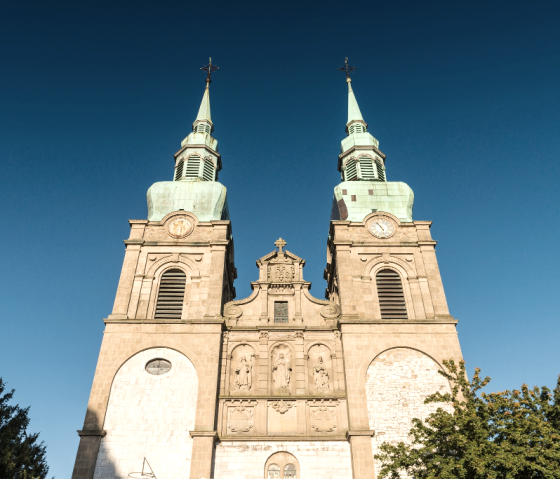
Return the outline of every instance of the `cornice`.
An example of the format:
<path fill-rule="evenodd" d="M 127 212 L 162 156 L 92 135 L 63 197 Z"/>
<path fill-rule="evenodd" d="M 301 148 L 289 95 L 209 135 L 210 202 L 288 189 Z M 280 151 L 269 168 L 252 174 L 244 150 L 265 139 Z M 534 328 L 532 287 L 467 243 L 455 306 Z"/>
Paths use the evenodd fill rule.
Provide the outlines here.
<path fill-rule="evenodd" d="M 175 160 L 180 154 L 188 148 L 203 148 L 207 150 L 214 155 L 219 159 L 221 159 L 221 155 L 216 151 L 207 145 L 203 144 L 188 144 L 183 147 L 176 153 L 174 155 Z"/>
<path fill-rule="evenodd" d="M 459 321 L 451 316 L 444 318 L 417 319 L 397 320 L 392 319 L 388 320 L 378 319 L 355 319 L 342 316 L 339 320 L 339 324 L 385 324 L 389 325 L 400 324 L 452 324 L 456 325 Z"/>
<path fill-rule="evenodd" d="M 284 435 L 278 434 L 263 436 L 246 435 L 242 434 L 234 435 L 221 435 L 217 438 L 221 441 L 244 442 L 249 441 L 304 441 L 306 442 L 315 441 L 346 441 L 349 439 L 344 435 L 329 435 L 322 433 L 318 433 L 314 435 L 301 435 L 297 436 L 291 435 Z"/>

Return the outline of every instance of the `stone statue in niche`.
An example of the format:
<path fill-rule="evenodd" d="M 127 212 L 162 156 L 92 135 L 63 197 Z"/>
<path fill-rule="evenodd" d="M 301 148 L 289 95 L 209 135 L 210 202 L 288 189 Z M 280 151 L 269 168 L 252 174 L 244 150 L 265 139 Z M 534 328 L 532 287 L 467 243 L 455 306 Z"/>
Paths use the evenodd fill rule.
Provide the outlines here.
<path fill-rule="evenodd" d="M 275 389 L 289 389 L 290 379 L 292 369 L 288 358 L 286 358 L 283 352 L 280 352 L 274 362 L 272 368 L 273 374 L 273 378 Z"/>
<path fill-rule="evenodd" d="M 230 380 L 230 389 L 231 393 L 244 394 L 250 393 L 253 387 L 253 374 L 258 365 L 258 359 L 256 358 L 254 349 L 249 344 L 238 344 L 231 353 L 229 370 Z"/>
<path fill-rule="evenodd" d="M 335 389 L 335 384 L 333 381 L 333 366 L 332 353 L 330 348 L 324 344 L 319 343 L 312 346 L 308 351 L 307 364 L 307 369 L 309 389 L 311 393 L 320 395 L 329 394 Z"/>
<path fill-rule="evenodd" d="M 329 380 L 329 376 L 328 371 L 325 364 L 323 360 L 323 356 L 319 356 L 316 363 L 313 367 L 313 373 L 315 385 L 317 391 L 330 391 Z"/>
<path fill-rule="evenodd" d="M 252 384 L 252 364 L 251 360 L 252 358 L 248 361 L 246 356 L 241 356 L 239 363 L 235 370 L 236 375 L 236 379 L 234 385 L 235 389 L 242 390 L 251 390 Z"/>

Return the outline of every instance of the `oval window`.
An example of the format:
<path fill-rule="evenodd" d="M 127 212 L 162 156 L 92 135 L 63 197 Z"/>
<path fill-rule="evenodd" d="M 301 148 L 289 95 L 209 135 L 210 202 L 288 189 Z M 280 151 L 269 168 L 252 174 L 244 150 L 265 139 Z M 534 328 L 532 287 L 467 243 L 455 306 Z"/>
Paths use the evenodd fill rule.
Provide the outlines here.
<path fill-rule="evenodd" d="M 145 368 L 147 372 L 153 375 L 159 375 L 164 374 L 170 371 L 172 366 L 170 362 L 164 359 L 153 359 L 147 363 Z"/>

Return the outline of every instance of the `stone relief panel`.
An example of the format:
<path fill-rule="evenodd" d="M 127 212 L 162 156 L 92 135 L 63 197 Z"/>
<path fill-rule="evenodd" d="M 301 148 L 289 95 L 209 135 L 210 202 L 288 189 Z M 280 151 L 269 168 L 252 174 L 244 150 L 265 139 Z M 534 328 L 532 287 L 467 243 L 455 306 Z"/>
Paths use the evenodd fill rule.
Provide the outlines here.
<path fill-rule="evenodd" d="M 308 401 L 309 415 L 309 421 L 312 432 L 322 433 L 335 432 L 338 426 L 337 417 L 337 413 L 338 401 Z"/>
<path fill-rule="evenodd" d="M 273 394 L 290 395 L 293 388 L 292 374 L 293 370 L 293 365 L 292 350 L 285 344 L 279 344 L 272 349 L 271 356 L 271 385 Z"/>
<path fill-rule="evenodd" d="M 230 376 L 230 390 L 232 393 L 247 394 L 251 392 L 253 388 L 255 371 L 257 370 L 255 362 L 255 352 L 252 346 L 245 344 L 236 346 L 231 355 Z"/>
<path fill-rule="evenodd" d="M 241 401 L 238 403 L 231 403 L 226 405 L 227 409 L 227 434 L 249 434 L 253 432 L 254 423 L 255 401 Z"/>
<path fill-rule="evenodd" d="M 296 401 L 288 401 L 281 400 L 277 401 L 268 401 L 268 433 L 297 433 L 297 406 Z"/>
<path fill-rule="evenodd" d="M 330 349 L 323 344 L 318 344 L 310 347 L 308 354 L 308 377 L 309 389 L 312 394 L 328 394 L 333 392 L 332 362 Z"/>
<path fill-rule="evenodd" d="M 376 432 L 372 440 L 373 455 L 379 454 L 379 447 L 384 441 L 395 445 L 400 441 L 407 442 L 413 418 L 424 419 L 442 405 L 441 403 L 423 404 L 426 397 L 438 391 L 443 394 L 450 391 L 449 382 L 438 373 L 439 365 L 427 355 L 415 350 L 406 348 L 397 348 L 382 352 L 370 365 L 366 374 L 366 393 L 370 428 Z M 376 460 L 376 468 L 381 466 Z"/>
<path fill-rule="evenodd" d="M 273 283 L 289 283 L 295 280 L 295 266 L 293 261 L 289 258 L 288 258 L 284 252 L 280 251 L 276 257 L 270 261 L 267 271 L 267 281 Z"/>

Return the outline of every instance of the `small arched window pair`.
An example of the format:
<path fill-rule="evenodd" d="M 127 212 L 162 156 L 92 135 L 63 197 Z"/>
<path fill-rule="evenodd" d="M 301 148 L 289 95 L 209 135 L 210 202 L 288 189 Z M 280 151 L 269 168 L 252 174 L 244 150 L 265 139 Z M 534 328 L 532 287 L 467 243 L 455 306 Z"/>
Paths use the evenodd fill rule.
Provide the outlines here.
<path fill-rule="evenodd" d="M 268 479 L 291 479 L 297 477 L 297 472 L 296 468 L 294 464 L 287 464 L 284 468 L 284 473 L 281 477 L 281 468 L 276 464 L 271 464 L 268 468 Z"/>

